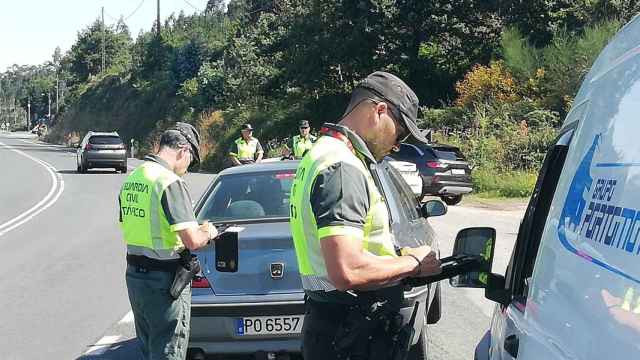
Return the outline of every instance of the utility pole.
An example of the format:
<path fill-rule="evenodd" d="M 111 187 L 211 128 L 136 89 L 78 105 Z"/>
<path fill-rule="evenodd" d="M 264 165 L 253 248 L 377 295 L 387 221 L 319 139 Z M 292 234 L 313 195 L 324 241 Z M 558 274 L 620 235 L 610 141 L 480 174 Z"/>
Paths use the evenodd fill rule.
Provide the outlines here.
<path fill-rule="evenodd" d="M 102 8 L 102 64 L 101 71 L 102 73 L 105 69 L 105 29 L 104 10 L 104 5 Z"/>
<path fill-rule="evenodd" d="M 49 124 L 51 121 L 51 92 L 49 89 L 48 94 L 48 118 Z"/>
<path fill-rule="evenodd" d="M 56 71 L 56 117 L 58 116 L 59 108 L 59 83 L 58 74 Z"/>
<path fill-rule="evenodd" d="M 159 39 L 161 33 L 160 30 L 160 0 L 157 0 L 157 20 L 156 18 L 157 26 L 157 35 Z"/>
<path fill-rule="evenodd" d="M 30 98 L 29 96 L 28 103 L 28 112 L 27 127 L 27 131 L 29 131 L 31 126 L 31 117 L 30 106 L 31 108 L 30 102 Z"/>

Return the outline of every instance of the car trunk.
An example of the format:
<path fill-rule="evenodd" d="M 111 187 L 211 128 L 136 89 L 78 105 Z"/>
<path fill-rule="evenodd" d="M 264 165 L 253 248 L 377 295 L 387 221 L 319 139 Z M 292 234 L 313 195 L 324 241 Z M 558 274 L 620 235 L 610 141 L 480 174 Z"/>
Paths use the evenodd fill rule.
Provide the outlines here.
<path fill-rule="evenodd" d="M 210 245 L 198 252 L 198 256 L 201 261 L 204 274 L 216 295 L 261 295 L 285 293 L 302 292 L 302 287 L 294 248 L 288 222 L 272 222 L 267 223 L 241 224 L 237 225 L 245 229 L 238 234 L 239 254 L 238 271 L 234 273 L 218 272 L 215 267 L 215 245 Z M 272 276 L 272 267 L 279 266 L 273 264 L 284 264 L 282 277 Z"/>
<path fill-rule="evenodd" d="M 459 149 L 454 147 L 439 147 L 433 146 L 432 148 L 442 167 L 443 168 L 438 170 L 440 176 L 444 175 L 445 176 L 461 177 L 470 181 L 471 168 Z"/>

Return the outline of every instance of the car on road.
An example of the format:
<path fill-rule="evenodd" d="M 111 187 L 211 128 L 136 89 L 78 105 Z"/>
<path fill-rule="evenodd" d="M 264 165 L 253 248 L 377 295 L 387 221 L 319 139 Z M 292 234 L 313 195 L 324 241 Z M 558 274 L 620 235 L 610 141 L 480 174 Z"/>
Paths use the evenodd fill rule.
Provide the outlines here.
<path fill-rule="evenodd" d="M 394 160 L 394 159 L 387 157 L 385 160 L 397 170 L 401 175 L 403 179 L 407 184 L 410 188 L 416 197 L 420 200 L 422 199 L 423 189 L 423 181 L 421 176 L 417 169 L 416 164 L 410 162 Z"/>
<path fill-rule="evenodd" d="M 301 333 L 304 315 L 304 296 L 289 224 L 289 203 L 290 189 L 299 161 L 294 160 L 252 164 L 229 168 L 219 173 L 196 204 L 195 211 L 199 222 L 209 221 L 215 224 L 225 224 L 243 228 L 238 239 L 239 248 L 238 271 L 234 273 L 216 271 L 215 246 L 211 244 L 195 252 L 202 265 L 202 274 L 192 282 L 191 327 L 189 353 L 191 358 L 202 358 L 207 354 L 265 354 L 272 357 L 284 353 L 300 357 Z M 391 219 L 391 229 L 399 247 L 429 244 L 437 251 L 438 245 L 434 232 L 426 218 L 430 215 L 427 204 L 421 206 L 411 190 L 396 169 L 386 161 L 373 168 L 374 177 L 387 198 Z M 414 322 L 415 334 L 413 341 L 411 359 L 422 359 L 427 350 L 427 325 L 438 321 L 440 317 L 440 293 L 437 284 L 413 288 L 405 293 L 403 315 L 409 320 L 414 305 L 418 306 L 418 317 Z M 443 214 L 447 207 L 435 200 L 439 203 Z"/>
<path fill-rule="evenodd" d="M 117 132 L 97 132 L 89 131 L 78 146 L 76 157 L 77 163 L 77 172 L 84 173 L 93 168 L 112 168 L 123 173 L 127 173 L 127 155 L 124 143 Z"/>
<path fill-rule="evenodd" d="M 473 189 L 471 175 L 472 169 L 460 149 L 454 146 L 442 144 L 416 144 L 402 143 L 398 152 L 391 153 L 389 156 L 396 160 L 415 163 L 423 179 L 423 195 L 434 195 L 439 196 L 447 205 L 457 205 L 462 199 L 463 195 L 470 193 Z"/>

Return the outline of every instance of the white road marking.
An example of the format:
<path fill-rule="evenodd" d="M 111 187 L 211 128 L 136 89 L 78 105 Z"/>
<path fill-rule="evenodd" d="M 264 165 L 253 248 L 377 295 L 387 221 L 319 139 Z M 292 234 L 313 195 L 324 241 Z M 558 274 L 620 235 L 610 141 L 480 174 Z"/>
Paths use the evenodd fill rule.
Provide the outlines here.
<path fill-rule="evenodd" d="M 103 353 L 110 346 L 118 342 L 124 338 L 118 335 L 111 335 L 109 336 L 105 336 L 99 340 L 96 344 L 92 345 L 83 355 L 99 355 Z"/>
<path fill-rule="evenodd" d="M 124 324 L 133 323 L 134 321 L 134 317 L 132 311 L 130 311 L 117 323 L 120 324 Z"/>
<path fill-rule="evenodd" d="M 106 351 L 110 346 L 115 344 L 125 339 L 124 335 L 106 335 L 99 339 L 95 344 L 91 345 L 83 355 L 100 355 Z M 118 325 L 134 324 L 134 316 L 131 310 L 124 315 L 122 319 L 118 321 Z"/>
<path fill-rule="evenodd" d="M 37 163 L 45 168 L 48 172 L 52 180 L 52 185 L 46 196 L 33 206 L 19 215 L 0 225 L 0 237 L 30 220 L 38 214 L 46 209 L 55 203 L 61 195 L 64 190 L 64 182 L 57 169 L 50 164 L 42 160 L 36 158 L 10 146 L 0 142 L 0 147 L 2 147 L 15 152 Z"/>

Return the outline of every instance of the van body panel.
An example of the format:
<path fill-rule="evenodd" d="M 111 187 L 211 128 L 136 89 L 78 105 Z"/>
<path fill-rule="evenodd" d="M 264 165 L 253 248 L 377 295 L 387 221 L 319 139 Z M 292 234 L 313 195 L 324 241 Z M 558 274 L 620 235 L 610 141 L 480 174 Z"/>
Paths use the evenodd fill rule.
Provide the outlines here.
<path fill-rule="evenodd" d="M 637 358 L 640 353 L 640 245 L 640 22 L 637 17 L 620 31 L 597 59 L 579 91 L 573 106 L 562 127 L 576 126 L 545 223 L 537 254 L 527 254 L 536 257 L 531 278 L 527 279 L 527 292 L 524 299 L 516 300 L 506 307 L 497 306 L 492 320 L 490 356 L 492 360 L 514 359 L 503 349 L 506 338 L 512 334 L 519 338 L 518 360 L 551 359 L 620 359 Z"/>

